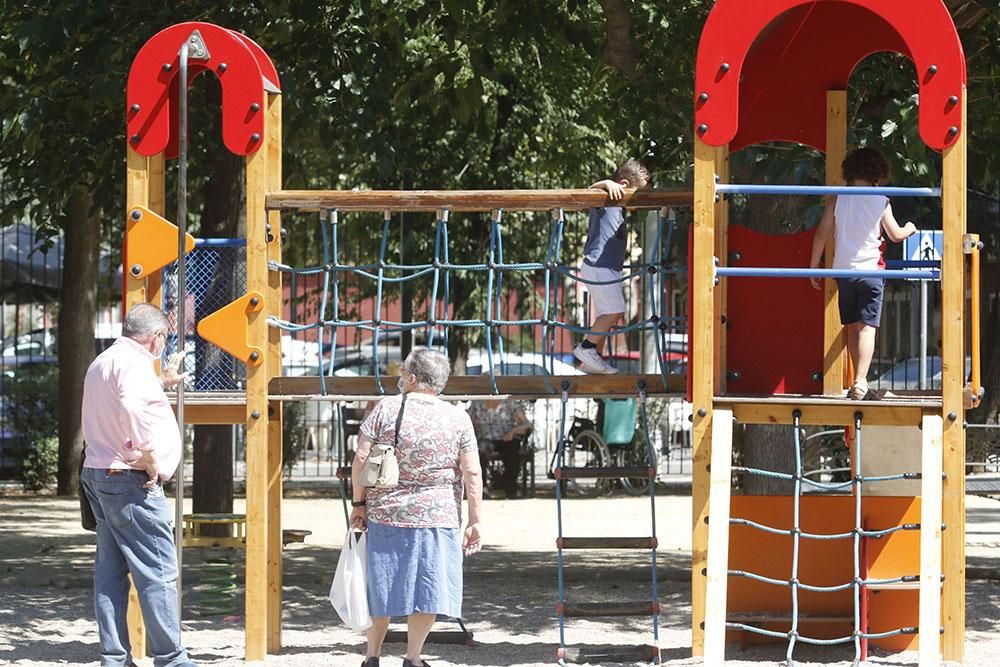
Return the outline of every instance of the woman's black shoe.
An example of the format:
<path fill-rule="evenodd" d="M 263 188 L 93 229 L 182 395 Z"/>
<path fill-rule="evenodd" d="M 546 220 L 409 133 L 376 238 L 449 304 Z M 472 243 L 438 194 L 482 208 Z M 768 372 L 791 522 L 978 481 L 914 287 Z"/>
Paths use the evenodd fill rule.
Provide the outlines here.
<path fill-rule="evenodd" d="M 371 657 L 367 658 L 362 662 L 361 667 L 379 667 L 379 657 Z"/>
<path fill-rule="evenodd" d="M 413 663 L 408 658 L 404 658 L 402 663 L 402 667 L 414 667 Z M 422 667 L 431 667 L 429 663 L 426 662 L 426 660 L 422 660 L 421 663 Z"/>

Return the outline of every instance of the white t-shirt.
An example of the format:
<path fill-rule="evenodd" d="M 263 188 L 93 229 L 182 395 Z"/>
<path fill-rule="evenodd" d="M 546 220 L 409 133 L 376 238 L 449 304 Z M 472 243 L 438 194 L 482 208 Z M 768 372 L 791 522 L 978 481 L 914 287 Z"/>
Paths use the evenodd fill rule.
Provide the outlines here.
<path fill-rule="evenodd" d="M 841 195 L 836 197 L 835 210 L 835 245 L 833 269 L 876 270 L 884 267 L 883 251 L 884 247 L 884 240 L 882 236 L 881 219 L 889 204 L 887 197 L 880 195 Z"/>

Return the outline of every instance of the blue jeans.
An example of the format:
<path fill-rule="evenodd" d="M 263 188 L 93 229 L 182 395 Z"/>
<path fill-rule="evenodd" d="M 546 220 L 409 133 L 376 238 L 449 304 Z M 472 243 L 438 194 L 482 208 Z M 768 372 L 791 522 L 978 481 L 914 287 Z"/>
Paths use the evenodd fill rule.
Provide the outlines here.
<path fill-rule="evenodd" d="M 97 520 L 97 548 L 94 570 L 95 609 L 101 647 L 101 667 L 124 667 L 131 664 L 131 649 L 126 620 L 130 583 L 127 575 L 131 573 L 138 595 L 155 667 L 185 667 L 193 665 L 180 641 L 180 625 L 176 588 L 178 572 L 173 533 L 172 513 L 160 485 L 147 489 L 142 486 L 148 478 L 144 472 L 132 471 L 110 475 L 103 469 L 83 468 L 82 483 Z"/>

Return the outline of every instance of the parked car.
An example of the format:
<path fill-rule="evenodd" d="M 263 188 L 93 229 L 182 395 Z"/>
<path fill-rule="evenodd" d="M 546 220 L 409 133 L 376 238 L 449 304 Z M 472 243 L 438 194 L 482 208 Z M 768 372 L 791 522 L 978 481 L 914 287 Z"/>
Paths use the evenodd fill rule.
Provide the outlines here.
<path fill-rule="evenodd" d="M 871 387 L 876 390 L 920 390 L 920 357 L 911 357 L 897 363 L 871 383 Z M 932 390 L 940 390 L 942 380 L 942 361 L 940 356 L 926 356 L 926 368 L 927 384 L 925 389 Z M 964 377 L 968 378 L 971 372 L 971 358 L 966 357 L 964 373 Z"/>

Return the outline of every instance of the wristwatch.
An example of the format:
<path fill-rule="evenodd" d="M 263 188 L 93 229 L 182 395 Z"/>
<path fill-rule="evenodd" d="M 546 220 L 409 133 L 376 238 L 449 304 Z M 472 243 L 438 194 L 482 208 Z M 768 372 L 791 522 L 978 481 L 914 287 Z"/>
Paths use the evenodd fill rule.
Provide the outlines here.
<path fill-rule="evenodd" d="M 362 500 L 360 501 L 352 501 L 351 505 L 355 508 L 359 507 L 363 507 L 367 506 L 367 502 L 366 500 Z"/>

